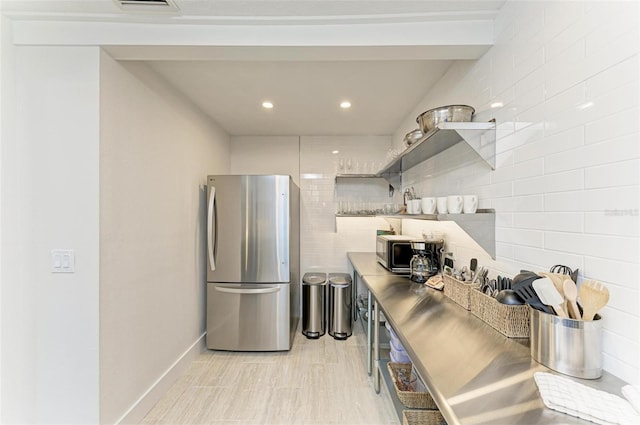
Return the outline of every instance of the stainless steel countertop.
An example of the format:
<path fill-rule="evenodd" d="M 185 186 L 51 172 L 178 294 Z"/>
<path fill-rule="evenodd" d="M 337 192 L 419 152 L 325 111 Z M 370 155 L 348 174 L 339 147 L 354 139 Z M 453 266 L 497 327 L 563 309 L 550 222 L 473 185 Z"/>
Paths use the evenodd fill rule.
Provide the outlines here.
<path fill-rule="evenodd" d="M 348 258 L 353 266 L 360 276 L 374 275 L 389 276 L 396 276 L 377 262 L 375 253 L 369 252 L 348 252 Z"/>
<path fill-rule="evenodd" d="M 592 424 L 586 421 L 548 409 L 543 404 L 533 378 L 533 373 L 537 371 L 553 372 L 531 359 L 527 339 L 512 339 L 505 337 L 461 307 L 445 297 L 442 292 L 412 282 L 406 277 L 391 274 L 383 268 L 378 270 L 374 253 L 349 253 L 348 257 L 397 334 L 448 424 Z M 573 379 L 583 384 L 618 395 L 625 382 L 603 371 L 603 376 L 596 380 Z"/>

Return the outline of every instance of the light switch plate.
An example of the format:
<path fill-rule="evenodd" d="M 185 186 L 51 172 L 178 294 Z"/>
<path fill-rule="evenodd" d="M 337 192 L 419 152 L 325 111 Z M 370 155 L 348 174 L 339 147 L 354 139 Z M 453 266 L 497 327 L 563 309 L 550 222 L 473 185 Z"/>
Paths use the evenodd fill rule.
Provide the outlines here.
<path fill-rule="evenodd" d="M 51 251 L 51 273 L 75 273 L 75 257 L 74 250 L 64 249 L 55 249 Z"/>

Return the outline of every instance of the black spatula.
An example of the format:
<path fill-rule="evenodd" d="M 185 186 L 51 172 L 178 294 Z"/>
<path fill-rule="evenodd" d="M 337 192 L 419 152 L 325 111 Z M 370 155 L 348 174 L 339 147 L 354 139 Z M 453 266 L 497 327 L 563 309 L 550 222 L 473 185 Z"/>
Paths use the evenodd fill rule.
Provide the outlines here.
<path fill-rule="evenodd" d="M 512 289 L 519 297 L 523 299 L 525 303 L 530 305 L 536 309 L 550 314 L 554 314 L 552 310 L 548 306 L 544 305 L 536 293 L 532 285 L 534 281 L 541 277 L 537 275 L 529 276 L 523 279 L 517 279 L 518 276 L 514 277 Z"/>

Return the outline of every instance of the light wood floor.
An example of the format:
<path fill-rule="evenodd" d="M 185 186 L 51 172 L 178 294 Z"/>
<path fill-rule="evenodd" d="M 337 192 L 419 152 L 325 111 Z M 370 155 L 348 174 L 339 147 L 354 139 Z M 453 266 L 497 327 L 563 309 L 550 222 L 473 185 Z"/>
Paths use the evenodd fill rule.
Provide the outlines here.
<path fill-rule="evenodd" d="M 327 334 L 317 340 L 309 340 L 298 331 L 292 349 L 288 352 L 272 353 L 236 353 L 209 351 L 201 354 L 192 364 L 186 374 L 179 379 L 143 420 L 143 425 L 160 424 L 336 424 L 355 425 L 398 424 L 399 422 L 384 383 L 380 394 L 375 394 L 371 380 L 366 371 L 366 337 L 359 321 L 354 324 L 353 335 L 345 341 L 336 341 Z"/>

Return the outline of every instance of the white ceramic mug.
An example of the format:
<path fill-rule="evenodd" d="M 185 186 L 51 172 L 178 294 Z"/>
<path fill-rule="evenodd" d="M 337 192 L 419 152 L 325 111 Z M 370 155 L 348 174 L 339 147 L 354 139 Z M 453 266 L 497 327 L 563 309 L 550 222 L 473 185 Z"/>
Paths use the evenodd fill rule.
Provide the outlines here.
<path fill-rule="evenodd" d="M 463 212 L 466 214 L 472 214 L 476 212 L 477 211 L 478 201 L 477 195 L 466 195 L 464 196 L 463 197 Z"/>
<path fill-rule="evenodd" d="M 420 214 L 421 212 L 421 199 L 414 199 L 410 201 L 412 204 L 412 214 Z"/>
<path fill-rule="evenodd" d="M 406 213 L 409 214 L 413 214 L 413 205 L 412 200 L 407 200 L 406 203 Z"/>
<path fill-rule="evenodd" d="M 448 212 L 447 209 L 447 197 L 438 197 L 436 201 L 438 214 L 445 214 Z"/>
<path fill-rule="evenodd" d="M 423 215 L 424 214 L 433 214 L 435 213 L 436 205 L 436 198 L 432 197 L 425 197 L 427 198 L 422 198 L 421 203 L 421 207 Z"/>
<path fill-rule="evenodd" d="M 463 199 L 461 195 L 452 195 L 447 197 L 447 209 L 450 214 L 457 214 L 462 212 L 463 204 Z"/>

